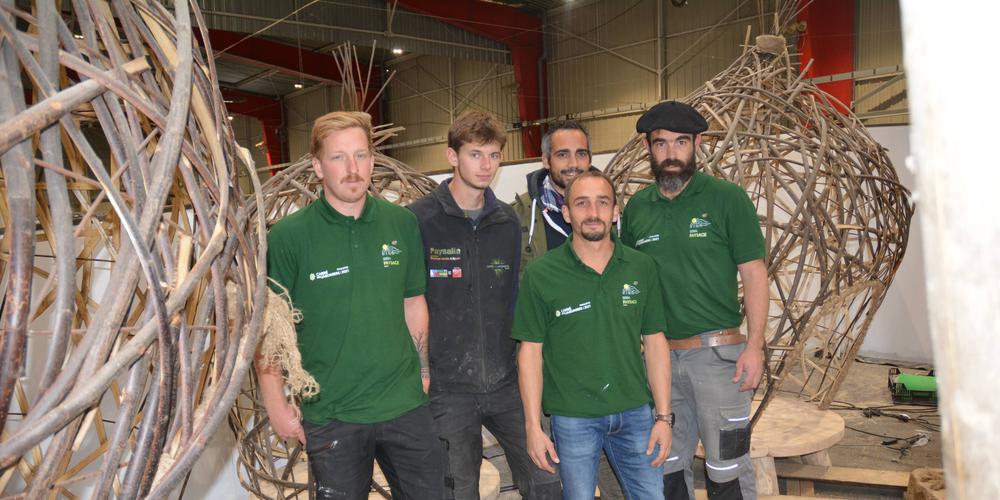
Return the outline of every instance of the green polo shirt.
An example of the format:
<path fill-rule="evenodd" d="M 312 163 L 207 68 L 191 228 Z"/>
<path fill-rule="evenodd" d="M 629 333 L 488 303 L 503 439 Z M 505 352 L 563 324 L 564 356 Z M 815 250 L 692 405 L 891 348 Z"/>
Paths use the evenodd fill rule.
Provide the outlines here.
<path fill-rule="evenodd" d="M 696 171 L 687 187 L 673 200 L 664 197 L 655 183 L 632 196 L 623 213 L 622 242 L 653 257 L 657 264 L 664 289 L 668 338 L 686 338 L 703 332 L 740 326 L 744 318 L 738 301 L 737 265 L 761 258 L 765 255 L 764 242 L 756 210 L 744 189 L 739 185 Z"/>
<path fill-rule="evenodd" d="M 602 275 L 583 264 L 573 250 L 570 240 L 530 264 L 524 274 L 516 306 L 512 337 L 518 340 L 543 343 L 543 411 L 548 414 L 578 417 L 600 417 L 648 404 L 651 400 L 641 349 L 642 336 L 664 332 L 665 324 L 661 288 L 653 259 L 616 242 L 613 255 Z"/>
<path fill-rule="evenodd" d="M 404 318 L 403 298 L 424 294 L 426 284 L 422 243 L 416 218 L 411 211 L 368 195 L 360 219 L 340 215 L 323 197 L 276 223 L 268 234 L 268 276 L 288 289 L 295 307 L 302 311 L 303 319 L 296 327 L 303 366 L 320 384 L 319 395 L 302 402 L 303 418 L 311 423 L 324 423 L 334 420 L 356 423 L 372 423 L 390 420 L 426 403 L 420 376 L 419 359 Z"/>

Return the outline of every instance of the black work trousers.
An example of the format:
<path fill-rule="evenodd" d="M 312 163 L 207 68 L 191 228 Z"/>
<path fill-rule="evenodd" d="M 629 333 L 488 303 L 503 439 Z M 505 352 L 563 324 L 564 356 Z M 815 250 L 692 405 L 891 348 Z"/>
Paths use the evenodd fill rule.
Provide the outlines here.
<path fill-rule="evenodd" d="M 559 476 L 538 469 L 531 461 L 527 453 L 524 415 L 517 384 L 513 383 L 490 393 L 482 394 L 469 394 L 445 392 L 431 392 L 431 409 L 436 429 L 444 446 L 446 458 L 443 498 L 460 500 L 479 499 L 480 468 L 483 459 L 482 426 L 486 427 L 496 438 L 503 449 L 515 483 L 524 498 L 530 500 L 555 500 L 562 496 Z"/>
<path fill-rule="evenodd" d="M 373 471 L 373 460 L 377 461 L 390 486 L 394 499 L 413 500 L 437 499 L 442 497 L 442 452 L 440 442 L 432 431 L 433 422 L 428 406 L 421 406 L 399 417 L 388 421 L 370 424 L 358 424 L 336 421 L 320 425 L 303 422 L 307 442 L 306 447 L 310 469 L 316 484 L 316 498 L 320 500 L 350 500 L 367 499 Z"/>

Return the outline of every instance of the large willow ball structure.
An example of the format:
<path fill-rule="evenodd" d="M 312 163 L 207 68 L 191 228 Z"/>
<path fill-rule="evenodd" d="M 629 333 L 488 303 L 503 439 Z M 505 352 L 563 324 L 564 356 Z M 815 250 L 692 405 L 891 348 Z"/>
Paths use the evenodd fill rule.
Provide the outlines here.
<path fill-rule="evenodd" d="M 251 373 L 250 380 L 230 415 L 230 425 L 236 436 L 239 448 L 238 469 L 241 484 L 252 494 L 261 498 L 307 498 L 309 481 L 303 448 L 296 443 L 290 448 L 273 433 L 261 401 L 255 374 Z M 263 203 L 262 208 L 268 228 L 289 213 L 305 206 L 322 196 L 321 182 L 314 173 L 311 156 L 307 155 L 293 163 L 276 166 L 279 170 L 262 185 Z M 433 179 L 392 158 L 377 152 L 369 192 L 373 195 L 401 205 L 409 204 L 435 189 L 438 185 Z M 401 127 L 379 126 L 373 133 L 375 146 L 380 145 L 399 131 Z"/>
<path fill-rule="evenodd" d="M 32 1 L 32 12 L 17 10 L 13 1 L 3 0 L 0 10 L 0 147 L 3 239 L 0 266 L 3 290 L 0 379 L 0 496 L 35 498 L 165 497 L 178 488 L 232 406 L 252 361 L 265 301 L 263 221 L 254 222 L 236 178 L 247 177 L 255 186 L 258 179 L 247 154 L 235 144 L 212 63 L 194 35 L 192 25 L 207 35 L 195 3 L 173 2 L 175 13 L 153 0 L 110 1 L 80 0 L 68 2 Z"/>
<path fill-rule="evenodd" d="M 771 279 L 768 336 L 770 381 L 764 400 L 782 380 L 792 381 L 800 394 L 826 408 L 835 394 L 902 259 L 907 242 L 912 209 L 908 191 L 900 184 L 888 155 L 853 114 L 840 112 L 836 100 L 809 82 L 792 65 L 783 37 L 761 36 L 732 65 L 684 99 L 707 118 L 710 125 L 696 154 L 703 171 L 742 185 L 757 208 L 766 243 L 766 261 Z M 647 152 L 638 134 L 619 151 L 606 168 L 620 196 L 627 198 L 653 181 Z"/>

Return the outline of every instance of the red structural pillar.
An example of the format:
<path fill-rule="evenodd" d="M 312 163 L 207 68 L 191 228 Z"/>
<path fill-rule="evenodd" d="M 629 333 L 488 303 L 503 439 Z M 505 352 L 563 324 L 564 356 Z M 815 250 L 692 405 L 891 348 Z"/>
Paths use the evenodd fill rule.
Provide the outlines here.
<path fill-rule="evenodd" d="M 287 141 L 281 130 L 283 123 L 281 102 L 275 99 L 239 90 L 223 88 L 222 92 L 225 99 L 232 101 L 226 104 L 228 112 L 253 117 L 259 120 L 264 134 L 264 142 L 267 160 L 269 165 L 273 165 L 287 162 Z"/>
<path fill-rule="evenodd" d="M 542 20 L 514 8 L 494 3 L 469 0 L 454 0 L 446 2 L 435 0 L 400 0 L 399 4 L 407 8 L 507 45 L 511 52 L 513 68 L 516 83 L 519 117 L 521 122 L 532 122 L 540 119 L 543 88 L 539 67 L 543 52 Z M 538 125 L 521 128 L 524 157 L 540 157 L 541 129 Z"/>
<path fill-rule="evenodd" d="M 799 14 L 799 20 L 806 22 L 805 33 L 800 37 L 799 48 L 803 66 L 812 60 L 812 65 L 806 76 L 811 78 L 854 71 L 855 23 L 855 2 L 840 0 L 814 0 Z M 851 78 L 833 82 L 821 83 L 819 87 L 836 98 L 843 104 L 842 111 L 848 111 L 853 100 L 853 90 L 854 82 Z"/>

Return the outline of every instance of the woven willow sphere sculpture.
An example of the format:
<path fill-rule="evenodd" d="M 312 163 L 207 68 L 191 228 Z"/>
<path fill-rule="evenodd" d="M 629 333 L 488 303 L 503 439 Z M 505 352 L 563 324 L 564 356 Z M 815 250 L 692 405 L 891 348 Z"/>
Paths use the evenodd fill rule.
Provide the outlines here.
<path fill-rule="evenodd" d="M 253 359 L 265 296 L 263 229 L 254 234 L 238 178 L 258 183 L 250 160 L 234 141 L 213 66 L 194 35 L 192 21 L 205 33 L 196 3 L 174 2 L 175 13 L 157 1 L 105 2 L 83 0 L 71 2 L 31 2 L 32 11 L 18 11 L 10 1 L 0 11 L 0 135 L 3 242 L 1 265 L 4 291 L 0 373 L 0 497 L 167 498 L 183 481 L 234 402 Z"/>
<path fill-rule="evenodd" d="M 804 79 L 791 64 L 783 37 L 762 35 L 755 46 L 747 46 L 737 61 L 685 99 L 708 119 L 710 125 L 696 154 L 701 170 L 744 186 L 757 209 L 766 244 L 766 259 L 771 281 L 771 303 L 767 332 L 771 389 L 783 380 L 794 380 L 800 393 L 824 407 L 831 402 L 904 255 L 912 212 L 908 191 L 900 184 L 888 156 L 853 114 L 839 112 L 832 97 Z M 605 167 L 623 200 L 652 182 L 648 154 L 640 135 L 635 135 Z"/>
<path fill-rule="evenodd" d="M 241 484 L 252 494 L 263 498 L 306 498 L 309 478 L 303 448 L 296 443 L 287 443 L 277 438 L 270 427 L 266 412 L 262 405 L 255 373 L 251 373 L 250 383 L 240 396 L 230 415 L 230 426 L 235 432 L 239 448 L 238 472 Z M 281 169 L 263 184 L 263 209 L 268 227 L 290 213 L 318 199 L 321 194 L 321 182 L 313 171 L 311 155 L 306 155 L 294 163 L 274 167 Z M 370 193 L 391 202 L 406 205 L 433 191 L 438 185 L 433 179 L 384 154 L 376 153 Z M 402 127 L 380 126 L 373 131 L 373 143 L 378 146 L 397 133 Z M 291 449 L 286 444 L 295 444 Z"/>

